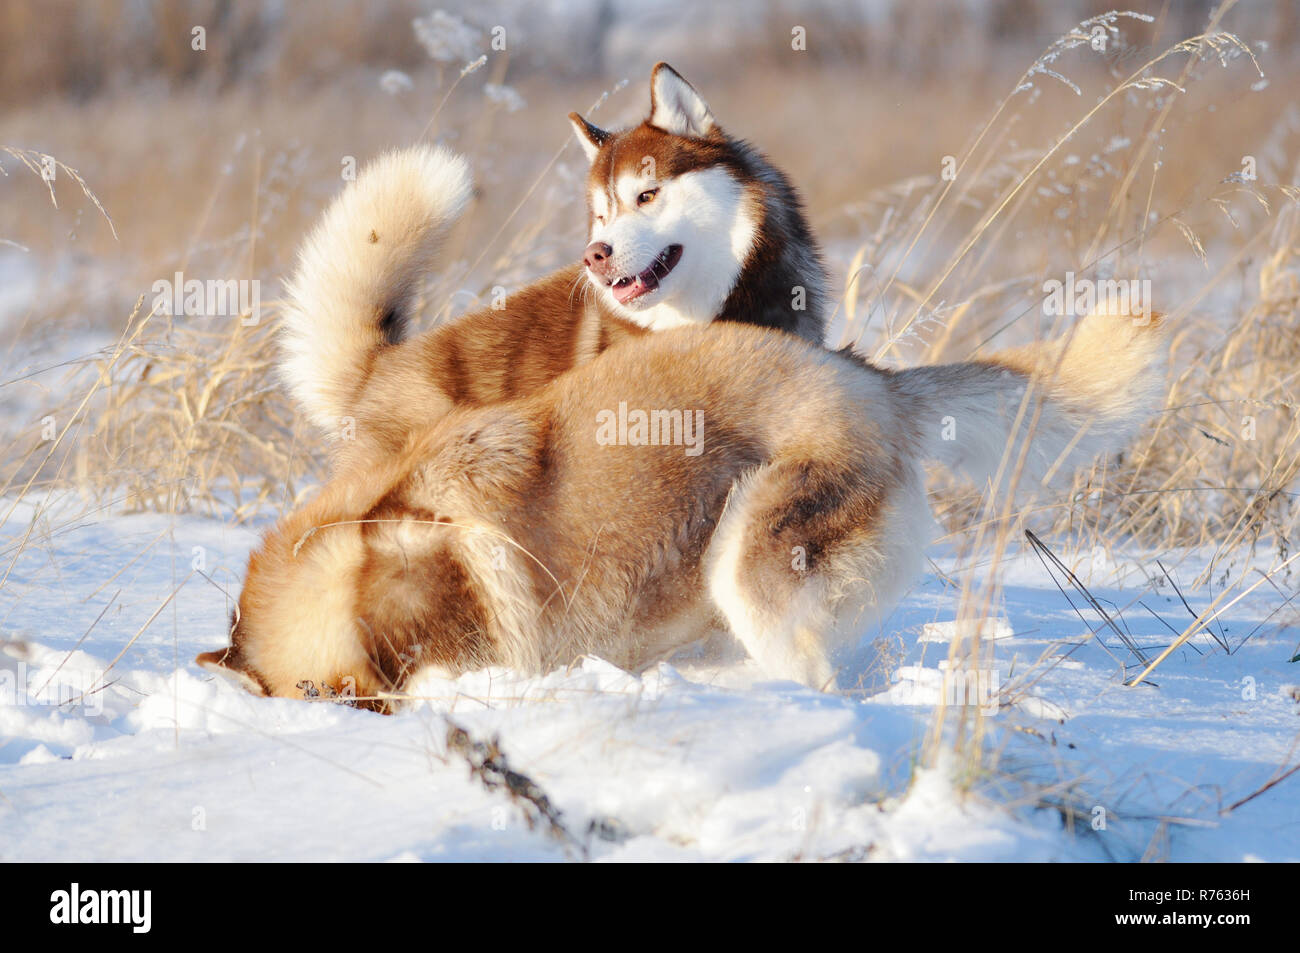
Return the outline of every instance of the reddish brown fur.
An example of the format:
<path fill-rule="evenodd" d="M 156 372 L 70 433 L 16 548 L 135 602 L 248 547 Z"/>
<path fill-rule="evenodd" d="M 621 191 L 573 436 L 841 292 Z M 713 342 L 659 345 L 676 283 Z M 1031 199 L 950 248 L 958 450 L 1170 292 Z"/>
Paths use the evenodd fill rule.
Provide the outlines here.
<path fill-rule="evenodd" d="M 354 440 L 342 441 L 336 448 L 338 466 L 382 452 L 396 452 L 412 430 L 435 422 L 455 406 L 483 406 L 537 391 L 562 373 L 587 362 L 616 342 L 650 333 L 611 314 L 602 303 L 586 295 L 581 265 L 574 265 L 534 283 L 509 297 L 505 309 L 475 311 L 396 346 L 379 349 L 357 382 L 354 415 L 358 425 Z"/>
<path fill-rule="evenodd" d="M 751 552 L 772 598 L 803 581 L 804 573 L 779 578 L 794 543 L 809 548 L 809 578 L 831 570 L 836 554 L 861 541 L 896 465 L 868 439 L 877 431 L 851 395 L 865 373 L 879 384 L 885 377 L 782 336 L 735 329 L 683 329 L 629 342 L 529 397 L 490 407 L 458 410 L 409 440 L 398 454 L 379 450 L 333 481 L 312 504 L 288 517 L 252 558 L 234 639 L 234 662 L 276 694 L 295 694 L 303 680 L 333 686 L 353 676 L 359 692 L 370 694 L 400 686 L 416 665 L 435 664 L 452 673 L 496 662 L 539 671 L 590 651 L 635 669 L 706 633 L 716 610 L 708 603 L 703 565 L 730 493 L 739 480 L 767 464 Z M 698 409 L 705 413 L 704 454 L 689 457 L 680 446 L 600 446 L 595 439 L 597 412 L 620 401 L 632 406 Z M 323 585 L 351 595 L 335 616 L 292 636 L 294 608 L 312 598 L 308 585 Z M 473 526 L 486 526 L 511 542 L 506 570 L 485 570 L 483 551 L 471 548 Z M 267 649 L 250 649 L 250 640 L 278 646 L 300 639 L 301 664 L 272 672 Z M 521 626 L 493 627 L 510 600 L 491 589 L 500 575 L 528 609 Z M 312 644 L 354 667 L 345 671 L 311 661 Z M 804 454 L 807 444 L 822 445 L 816 463 Z"/>

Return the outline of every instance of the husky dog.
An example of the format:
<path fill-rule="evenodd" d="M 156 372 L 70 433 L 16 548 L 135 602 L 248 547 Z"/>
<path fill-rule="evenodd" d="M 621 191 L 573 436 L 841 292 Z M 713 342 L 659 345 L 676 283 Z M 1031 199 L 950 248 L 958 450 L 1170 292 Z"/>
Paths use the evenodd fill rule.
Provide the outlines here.
<path fill-rule="evenodd" d="M 367 458 L 378 447 L 397 452 L 412 427 L 435 421 L 457 404 L 482 405 L 529 393 L 622 339 L 674 327 L 732 321 L 780 329 L 821 344 L 827 288 L 824 267 L 798 196 L 788 179 L 751 146 L 724 133 L 698 92 L 662 62 L 651 73 L 649 116 L 632 130 L 608 132 L 571 113 L 575 133 L 591 163 L 587 194 L 591 238 L 582 261 L 507 295 L 504 310 L 479 310 L 417 336 L 406 337 L 423 278 L 433 269 L 440 241 L 471 195 L 470 177 L 464 160 L 438 148 L 416 147 L 386 154 L 371 164 L 335 200 L 305 244 L 287 293 L 281 374 L 308 417 L 328 434 L 355 431 L 355 439 L 335 442 L 336 464 Z"/>
<path fill-rule="evenodd" d="M 982 483 L 1007 460 L 1025 484 L 1068 469 L 1123 443 L 1158 403 L 1161 319 L 1098 313 L 1081 320 L 1067 337 L 956 364 L 889 371 L 771 330 L 737 324 L 677 328 L 623 342 L 529 395 L 485 407 L 461 407 L 407 434 L 398 452 L 374 451 L 335 477 L 312 502 L 284 518 L 252 555 L 227 648 L 198 656 L 198 662 L 263 695 L 340 696 L 389 711 L 413 675 L 425 671 L 447 676 L 491 665 L 540 674 L 589 653 L 636 671 L 725 625 L 766 672 L 824 690 L 833 683 L 837 653 L 891 608 L 920 569 L 934 526 L 925 491 L 923 462 L 934 459 Z"/>

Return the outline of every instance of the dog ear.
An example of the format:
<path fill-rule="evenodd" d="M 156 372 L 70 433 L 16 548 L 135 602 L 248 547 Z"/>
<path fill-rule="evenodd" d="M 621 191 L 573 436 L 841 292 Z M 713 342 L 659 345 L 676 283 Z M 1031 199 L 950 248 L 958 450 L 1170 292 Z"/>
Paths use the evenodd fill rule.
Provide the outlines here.
<path fill-rule="evenodd" d="M 700 138 L 708 136 L 717 129 L 717 124 L 706 103 L 691 85 L 667 63 L 661 62 L 654 67 L 651 76 L 651 107 L 648 121 L 651 125 L 671 134 L 687 137 Z"/>
<path fill-rule="evenodd" d="M 242 655 L 238 650 L 232 647 L 221 650 L 201 653 L 194 660 L 199 667 L 232 680 L 254 695 L 263 696 L 267 694 L 261 683 L 250 674 Z"/>
<path fill-rule="evenodd" d="M 568 114 L 577 138 L 588 160 L 592 161 L 599 150 L 609 137 L 610 133 L 591 124 L 576 112 Z"/>

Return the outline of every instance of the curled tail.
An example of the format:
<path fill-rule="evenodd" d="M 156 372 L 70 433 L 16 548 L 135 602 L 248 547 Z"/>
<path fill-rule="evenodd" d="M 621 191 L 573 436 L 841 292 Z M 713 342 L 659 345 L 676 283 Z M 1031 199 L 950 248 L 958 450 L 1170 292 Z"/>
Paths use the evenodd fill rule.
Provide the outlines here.
<path fill-rule="evenodd" d="M 964 363 L 918 367 L 898 372 L 893 379 L 920 425 L 924 454 L 981 484 L 996 476 L 1006 452 L 1005 480 L 1019 468 L 1018 486 L 1026 487 L 1059 473 L 1067 474 L 1097 454 L 1121 448 L 1162 405 L 1164 328 L 1161 316 L 1095 313 L 1084 318 L 1065 337 L 996 353 L 988 357 Z"/>
<path fill-rule="evenodd" d="M 466 160 L 445 149 L 421 145 L 385 153 L 367 165 L 328 208 L 301 248 L 295 273 L 289 284 L 283 321 L 281 373 L 292 394 L 311 420 L 325 429 L 335 429 L 350 404 L 374 351 L 402 340 L 423 277 L 431 270 L 442 239 L 463 210 L 472 189 Z"/>

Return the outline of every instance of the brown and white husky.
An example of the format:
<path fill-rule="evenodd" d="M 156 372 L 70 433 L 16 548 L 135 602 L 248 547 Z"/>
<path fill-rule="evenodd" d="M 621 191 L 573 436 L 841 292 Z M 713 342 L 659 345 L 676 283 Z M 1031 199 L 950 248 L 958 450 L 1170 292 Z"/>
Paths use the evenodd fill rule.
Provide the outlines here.
<path fill-rule="evenodd" d="M 1160 318 L 1095 314 L 1080 321 L 1066 337 L 963 363 L 888 371 L 782 333 L 735 323 L 674 329 L 625 341 L 529 395 L 494 405 L 455 408 L 436 423 L 409 431 L 398 450 L 360 454 L 307 505 L 284 518 L 252 555 L 227 648 L 199 655 L 199 663 L 268 696 L 346 696 L 388 711 L 413 676 L 425 670 L 448 675 L 492 665 L 540 674 L 589 653 L 636 671 L 725 626 L 767 673 L 823 689 L 833 684 L 837 653 L 892 607 L 919 570 L 934 529 L 924 486 L 923 461 L 938 460 L 980 482 L 1023 452 L 1022 483 L 1068 469 L 1123 442 L 1159 402 Z"/>
<path fill-rule="evenodd" d="M 482 405 L 530 393 L 621 339 L 674 327 L 733 321 L 780 329 L 820 344 L 825 320 L 826 272 L 797 194 L 787 178 L 751 146 L 724 133 L 698 92 L 663 62 L 651 74 L 649 116 L 635 128 L 608 133 L 574 113 L 569 118 L 591 165 L 588 180 L 589 241 L 582 261 L 507 295 L 503 309 L 483 309 L 416 336 L 405 336 L 424 279 L 433 269 L 440 241 L 470 197 L 470 177 L 464 160 L 441 149 L 417 147 L 389 153 L 367 166 L 333 203 L 304 245 L 289 291 L 284 317 L 282 374 L 295 398 L 313 422 L 333 437 L 337 464 L 401 447 L 411 427 L 435 421 L 457 404 Z"/>

